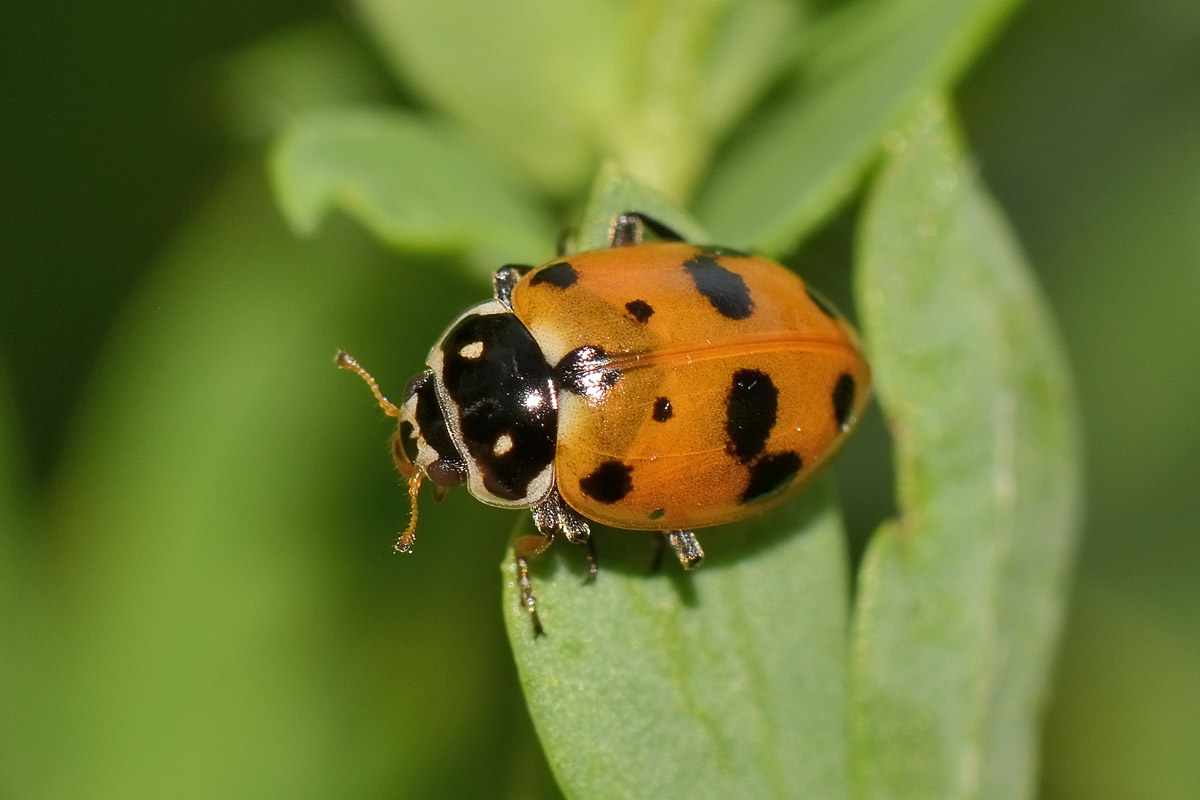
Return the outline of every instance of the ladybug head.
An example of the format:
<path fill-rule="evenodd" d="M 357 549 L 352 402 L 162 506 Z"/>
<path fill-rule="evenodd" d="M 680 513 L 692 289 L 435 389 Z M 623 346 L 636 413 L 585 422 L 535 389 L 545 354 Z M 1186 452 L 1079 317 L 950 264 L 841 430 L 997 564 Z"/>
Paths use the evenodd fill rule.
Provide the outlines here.
<path fill-rule="evenodd" d="M 414 542 L 417 517 L 417 495 L 423 478 L 428 477 L 435 485 L 435 499 L 440 499 L 449 487 L 463 482 L 467 475 L 465 464 L 449 436 L 443 414 L 437 400 L 432 372 L 427 370 L 413 378 L 406 387 L 403 402 L 399 407 L 383 396 L 374 378 L 344 351 L 339 351 L 335 361 L 339 367 L 356 373 L 367 383 L 385 413 L 399 420 L 398 430 L 392 439 L 392 454 L 398 470 L 407 478 L 412 509 L 409 525 L 396 543 L 397 552 L 410 552 Z"/>
<path fill-rule="evenodd" d="M 399 422 L 398 429 L 393 438 L 393 456 L 398 470 L 411 480 L 420 473 L 426 476 L 439 487 L 451 487 L 462 483 L 467 477 L 466 465 L 449 433 L 444 415 L 436 395 L 434 377 L 431 370 L 426 370 L 412 378 L 406 386 L 398 416 Z"/>

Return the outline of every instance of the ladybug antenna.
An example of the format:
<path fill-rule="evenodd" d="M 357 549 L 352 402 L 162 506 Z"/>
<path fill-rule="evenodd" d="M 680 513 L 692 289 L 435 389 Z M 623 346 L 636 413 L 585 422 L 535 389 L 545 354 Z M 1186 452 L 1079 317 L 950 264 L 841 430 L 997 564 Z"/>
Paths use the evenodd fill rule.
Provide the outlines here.
<path fill-rule="evenodd" d="M 418 493 L 423 477 L 421 472 L 417 471 L 409 478 L 408 483 L 410 502 L 410 519 L 408 525 L 395 544 L 395 551 L 399 553 L 411 553 L 416 537 L 416 526 L 418 518 Z"/>
<path fill-rule="evenodd" d="M 375 380 L 354 358 L 344 351 L 340 350 L 336 353 L 335 364 L 340 368 L 349 370 L 355 373 L 366 382 L 385 413 L 394 418 L 398 418 L 402 415 L 400 409 L 383 395 Z"/>
<path fill-rule="evenodd" d="M 410 519 L 408 525 L 395 544 L 395 552 L 410 553 L 415 542 L 416 536 L 415 532 L 418 516 L 418 493 L 424 475 L 409 460 L 397 433 L 393 438 L 392 452 L 398 469 L 407 477 L 410 502 Z M 353 372 L 365 381 L 375 397 L 379 405 L 387 415 L 396 418 L 401 418 L 401 410 L 383 395 L 375 379 L 354 358 L 344 351 L 340 350 L 336 353 L 335 362 L 338 367 Z"/>

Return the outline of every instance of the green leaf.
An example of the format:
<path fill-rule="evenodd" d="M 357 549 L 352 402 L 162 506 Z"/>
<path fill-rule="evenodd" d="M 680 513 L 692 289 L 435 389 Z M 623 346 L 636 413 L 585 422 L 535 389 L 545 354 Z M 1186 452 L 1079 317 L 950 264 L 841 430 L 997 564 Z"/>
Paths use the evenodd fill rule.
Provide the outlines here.
<path fill-rule="evenodd" d="M 659 193 L 642 184 L 611 161 L 599 171 L 592 193 L 585 208 L 579 230 L 569 243 L 569 252 L 581 252 L 609 247 L 611 228 L 614 218 L 619 214 L 634 211 L 644 214 L 672 229 L 689 242 L 709 242 L 708 235 L 693 218 Z"/>
<path fill-rule="evenodd" d="M 860 267 L 856 289 L 876 375 L 877 391 L 895 439 L 901 518 L 877 531 L 861 571 L 854 626 L 851 683 L 855 781 L 864 798 L 1006 798 L 1030 796 L 1034 790 L 1038 722 L 1063 609 L 1066 575 L 1076 533 L 1080 478 L 1075 405 L 1057 333 L 1003 217 L 982 188 L 941 103 L 931 103 L 891 141 L 891 159 L 870 198 L 859 246 Z"/>
<path fill-rule="evenodd" d="M 566 194 L 581 187 L 595 166 L 595 124 L 615 107 L 621 91 L 622 16 L 612 13 L 608 0 L 532 0 L 498 3 L 491 0 L 445 0 L 436 4 L 414 0 L 356 0 L 356 5 L 382 49 L 414 92 L 460 121 L 490 147 L 492 153 L 553 194 Z"/>
<path fill-rule="evenodd" d="M 529 193 L 492 164 L 467 135 L 450 124 L 394 111 L 362 109 L 311 113 L 296 120 L 278 140 L 271 156 L 271 171 L 277 198 L 289 222 L 301 233 L 311 233 L 334 207 L 352 214 L 384 242 L 404 249 L 472 253 L 474 261 L 491 269 L 510 261 L 526 261 L 541 254 L 549 258 L 554 228 L 547 215 Z"/>
<path fill-rule="evenodd" d="M 723 4 L 708 33 L 707 50 L 704 59 L 704 79 L 697 94 L 700 101 L 697 115 L 709 130 L 720 135 L 745 114 L 771 86 L 778 75 L 792 64 L 794 44 L 803 29 L 809 3 L 796 3 L 789 0 L 735 0 Z M 680 15 L 687 15 L 694 7 L 694 3 L 682 2 L 677 4 Z"/>
<path fill-rule="evenodd" d="M 681 203 L 691 196 L 708 166 L 715 146 L 733 123 L 765 93 L 781 70 L 790 64 L 792 43 L 800 26 L 801 8 L 788 0 L 641 0 L 612 5 L 610 13 L 621 20 L 624 78 L 616 107 L 596 117 L 595 125 L 603 152 L 620 161 L 625 170 Z"/>
<path fill-rule="evenodd" d="M 503 567 L 506 624 L 530 711 L 549 760 L 565 794 L 576 797 L 849 797 L 845 699 L 846 553 L 839 517 L 827 489 L 820 484 L 799 500 L 753 521 L 700 533 L 707 559 L 699 571 L 684 574 L 670 553 L 658 574 L 648 573 L 655 544 L 644 532 L 597 530 L 600 572 L 594 583 L 582 585 L 583 555 L 561 544 L 530 565 L 546 635 L 535 639 L 528 614 L 521 608 L 512 557 Z M 515 535 L 533 532 L 527 516 L 523 516 Z"/>
<path fill-rule="evenodd" d="M 1015 0 L 860 0 L 809 30 L 799 71 L 761 115 L 749 121 L 716 162 L 695 203 L 696 214 L 721 242 L 772 253 L 788 250 L 850 195 L 877 154 L 883 138 L 931 92 L 948 86 L 983 46 L 1014 5 Z"/>
<path fill-rule="evenodd" d="M 797 4 L 784 0 L 707 0 L 703 2 L 579 0 L 567 4 L 550 0 L 514 0 L 500 4 L 483 0 L 455 0 L 437 5 L 406 0 L 357 0 L 368 26 L 413 92 L 475 133 L 496 156 L 513 165 L 549 194 L 566 199 L 580 190 L 600 157 L 613 158 L 638 179 L 679 201 L 689 196 L 705 169 L 718 140 L 791 60 L 790 46 L 802 16 Z"/>

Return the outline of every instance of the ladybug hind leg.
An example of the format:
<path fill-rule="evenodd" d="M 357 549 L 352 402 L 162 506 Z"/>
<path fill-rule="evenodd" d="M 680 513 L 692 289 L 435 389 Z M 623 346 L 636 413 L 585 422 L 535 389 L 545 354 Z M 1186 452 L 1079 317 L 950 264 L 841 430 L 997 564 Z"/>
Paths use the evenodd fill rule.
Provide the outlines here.
<path fill-rule="evenodd" d="M 684 569 L 691 570 L 700 566 L 704 558 L 704 553 L 693 531 L 679 530 L 665 532 L 665 539 L 674 551 Z"/>

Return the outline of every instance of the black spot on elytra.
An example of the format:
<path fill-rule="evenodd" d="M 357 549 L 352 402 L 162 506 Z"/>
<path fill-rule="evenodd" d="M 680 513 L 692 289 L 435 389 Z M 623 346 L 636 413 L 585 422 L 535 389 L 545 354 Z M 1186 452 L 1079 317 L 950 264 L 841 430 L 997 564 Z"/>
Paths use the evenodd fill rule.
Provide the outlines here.
<path fill-rule="evenodd" d="M 657 508 L 648 514 L 648 519 L 653 520 L 651 521 L 660 519 L 665 516 L 666 512 L 664 508 Z"/>
<path fill-rule="evenodd" d="M 806 285 L 805 291 L 809 298 L 824 314 L 832 319 L 838 319 L 839 315 L 837 311 L 829 301 L 820 294 Z"/>
<path fill-rule="evenodd" d="M 570 263 L 563 261 L 546 266 L 537 271 L 530 279 L 530 287 L 545 283 L 561 289 L 568 288 L 576 282 L 578 277 L 576 270 Z"/>
<path fill-rule="evenodd" d="M 607 353 L 603 348 L 586 344 L 567 353 L 553 369 L 553 376 L 557 387 L 598 402 L 604 399 L 608 392 L 620 379 L 621 374 L 617 369 L 609 367 Z"/>
<path fill-rule="evenodd" d="M 660 397 L 655 400 L 652 412 L 652 418 L 657 422 L 664 422 L 670 419 L 673 415 L 673 409 L 669 398 L 665 397 Z"/>
<path fill-rule="evenodd" d="M 770 495 L 785 488 L 802 468 L 802 458 L 794 450 L 766 455 L 751 467 L 749 482 L 742 495 L 741 502 L 745 503 L 765 498 Z"/>
<path fill-rule="evenodd" d="M 722 266 L 712 257 L 700 255 L 685 262 L 684 266 L 699 292 L 704 296 L 718 313 L 727 318 L 735 320 L 746 319 L 753 313 L 754 304 L 749 289 L 740 275 Z"/>
<path fill-rule="evenodd" d="M 602 463 L 591 473 L 580 480 L 579 484 L 582 491 L 590 497 L 602 503 L 612 504 L 621 500 L 632 490 L 631 467 L 619 461 L 611 460 Z"/>
<path fill-rule="evenodd" d="M 625 308 L 637 323 L 645 323 L 654 313 L 654 308 L 644 301 L 639 299 L 626 303 Z"/>
<path fill-rule="evenodd" d="M 832 395 L 833 410 L 835 419 L 840 429 L 844 431 L 848 429 L 855 393 L 856 383 L 851 375 L 843 373 L 839 377 L 835 385 Z"/>
<path fill-rule="evenodd" d="M 728 438 L 726 451 L 745 464 L 763 452 L 769 435 L 777 420 L 778 402 L 778 390 L 769 376 L 759 370 L 743 369 L 734 373 L 726 402 L 726 430 Z"/>
<path fill-rule="evenodd" d="M 712 258 L 724 256 L 742 258 L 746 258 L 751 257 L 750 254 L 731 248 L 727 247 L 708 245 L 698 246 L 697 249 L 700 255 Z"/>

